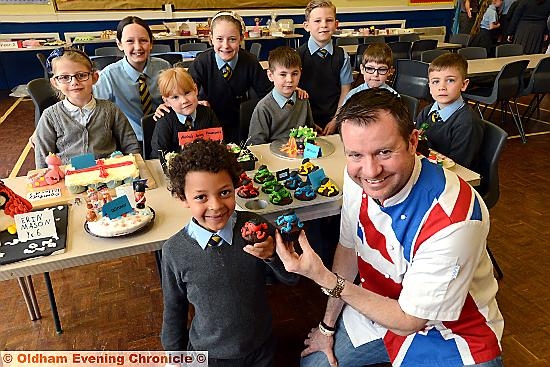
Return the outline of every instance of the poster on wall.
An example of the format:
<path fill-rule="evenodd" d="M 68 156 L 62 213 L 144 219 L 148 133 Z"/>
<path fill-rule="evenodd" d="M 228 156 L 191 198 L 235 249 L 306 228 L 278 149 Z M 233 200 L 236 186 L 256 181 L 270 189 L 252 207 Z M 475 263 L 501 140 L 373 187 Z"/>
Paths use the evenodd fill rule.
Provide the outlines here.
<path fill-rule="evenodd" d="M 304 8 L 307 4 L 309 0 L 275 0 L 271 1 L 253 0 L 151 0 L 147 1 L 139 0 L 55 0 L 55 6 L 58 11 L 91 10 L 120 10 L 124 9 L 139 10 L 160 10 L 167 3 L 172 3 L 176 11 L 197 10 L 236 9 L 259 8 Z"/>
<path fill-rule="evenodd" d="M 0 5 L 5 5 L 3 4 L 10 5 L 16 5 L 35 4 L 48 4 L 49 2 L 49 0 L 0 0 Z"/>
<path fill-rule="evenodd" d="M 453 4 L 454 2 L 455 1 L 445 0 L 409 0 L 409 4 L 412 5 L 434 4 Z"/>

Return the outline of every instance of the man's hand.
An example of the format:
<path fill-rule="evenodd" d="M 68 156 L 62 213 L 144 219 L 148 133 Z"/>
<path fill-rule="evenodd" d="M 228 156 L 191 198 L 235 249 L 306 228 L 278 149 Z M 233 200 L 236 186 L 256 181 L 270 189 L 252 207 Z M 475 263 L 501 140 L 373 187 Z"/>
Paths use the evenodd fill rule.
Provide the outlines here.
<path fill-rule="evenodd" d="M 276 244 L 276 251 L 284 265 L 286 270 L 303 275 L 315 281 L 319 280 L 323 273 L 325 271 L 330 273 L 323 264 L 321 259 L 314 251 L 309 244 L 304 231 L 301 231 L 298 240 L 303 252 L 301 255 L 296 252 L 293 245 L 284 242 L 279 232 L 277 231 L 275 236 Z"/>
<path fill-rule="evenodd" d="M 300 99 L 307 99 L 309 98 L 309 94 L 304 90 L 298 87 L 296 88 L 297 96 Z"/>
<path fill-rule="evenodd" d="M 250 254 L 263 260 L 269 259 L 274 256 L 275 252 L 275 245 L 272 237 L 270 235 L 265 241 L 257 243 L 253 245 L 247 245 L 242 249 L 246 252 Z"/>
<path fill-rule="evenodd" d="M 160 104 L 156 110 L 155 110 L 153 118 L 156 121 L 162 117 L 163 117 L 165 113 L 170 112 L 170 108 L 169 108 L 168 104 L 164 103 L 162 104 Z"/>
<path fill-rule="evenodd" d="M 337 124 L 334 118 L 325 126 L 322 135 L 330 135 L 335 133 L 337 129 Z"/>
<path fill-rule="evenodd" d="M 333 351 L 334 343 L 334 336 L 326 336 L 321 333 L 318 328 L 313 328 L 308 335 L 308 337 L 303 343 L 307 346 L 301 353 L 301 357 L 304 357 L 312 353 L 320 351 L 326 354 L 330 366 L 337 366 L 338 364 Z"/>

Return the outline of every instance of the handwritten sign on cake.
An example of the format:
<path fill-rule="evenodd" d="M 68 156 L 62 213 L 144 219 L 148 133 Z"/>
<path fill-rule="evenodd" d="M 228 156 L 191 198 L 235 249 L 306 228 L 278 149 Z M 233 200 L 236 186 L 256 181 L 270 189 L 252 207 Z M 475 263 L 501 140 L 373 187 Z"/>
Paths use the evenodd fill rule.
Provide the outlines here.
<path fill-rule="evenodd" d="M 321 181 L 327 176 L 322 168 L 320 168 L 308 174 L 308 178 L 310 182 L 312 187 L 316 190 L 321 186 Z"/>
<path fill-rule="evenodd" d="M 182 146 L 197 139 L 201 138 L 205 140 L 214 140 L 219 141 L 223 140 L 223 132 L 221 127 L 215 127 L 213 128 L 204 129 L 195 131 L 179 132 L 178 135 L 179 145 Z"/>
<path fill-rule="evenodd" d="M 16 214 L 14 217 L 19 241 L 23 241 L 32 240 L 49 237 L 54 237 L 57 235 L 54 217 L 52 209 L 48 208 L 43 210 L 21 214 Z"/>
<path fill-rule="evenodd" d="M 102 208 L 102 212 L 103 216 L 107 216 L 110 219 L 114 219 L 119 217 L 132 211 L 133 209 L 126 195 L 124 195 L 104 204 Z"/>
<path fill-rule="evenodd" d="M 303 156 L 305 158 L 316 158 L 321 157 L 321 147 L 314 144 L 308 143 L 306 143 L 305 146 Z"/>

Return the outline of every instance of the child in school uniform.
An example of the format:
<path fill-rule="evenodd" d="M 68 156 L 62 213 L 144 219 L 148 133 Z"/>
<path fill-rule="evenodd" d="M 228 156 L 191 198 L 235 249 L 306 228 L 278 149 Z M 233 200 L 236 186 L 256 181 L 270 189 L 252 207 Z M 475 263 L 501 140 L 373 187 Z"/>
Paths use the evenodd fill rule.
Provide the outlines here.
<path fill-rule="evenodd" d="M 37 168 L 47 167 L 46 158 L 50 152 L 57 154 L 63 164 L 69 164 L 72 157 L 88 153 L 94 153 L 97 159 L 109 156 L 113 151 L 120 150 L 123 154 L 140 153 L 140 148 L 135 135 L 127 119 L 122 112 L 116 105 L 109 101 L 93 98 L 92 87 L 98 78 L 97 72 L 94 68 L 92 62 L 86 54 L 79 50 L 71 48 L 58 48 L 51 53 L 47 60 L 48 69 L 53 75 L 50 80 L 53 87 L 62 94 L 64 98 L 44 111 L 37 125 L 34 139 L 35 145 L 35 163 Z"/>
<path fill-rule="evenodd" d="M 126 115 L 136 134 L 138 141 L 143 141 L 143 133 L 141 127 L 141 117 L 151 113 L 163 102 L 157 86 L 158 75 L 160 71 L 172 67 L 167 61 L 159 58 L 150 57 L 153 44 L 153 38 L 151 29 L 140 17 L 128 16 L 120 21 L 117 27 L 117 47 L 124 52 L 124 58 L 106 67 L 101 71 L 98 83 L 94 87 L 94 95 L 98 98 L 107 99 L 115 103 Z"/>
<path fill-rule="evenodd" d="M 390 77 L 393 71 L 393 57 L 391 49 L 386 43 L 373 43 L 368 46 L 364 52 L 362 58 L 362 62 L 360 66 L 360 70 L 364 78 L 364 83 L 349 91 L 342 104 L 343 104 L 353 95 L 363 90 L 374 88 L 385 88 L 397 94 L 397 92 L 386 83 L 387 79 Z"/>
<path fill-rule="evenodd" d="M 299 86 L 308 93 L 315 123 L 322 129 L 324 134 L 331 134 L 335 132 L 337 127 L 333 118 L 337 110 L 350 90 L 353 79 L 349 55 L 340 47 L 333 45 L 332 36 L 338 25 L 336 18 L 336 8 L 330 0 L 313 0 L 306 6 L 304 27 L 310 34 L 308 41 L 298 49 L 302 62 L 302 74 Z"/>
<path fill-rule="evenodd" d="M 274 89 L 259 102 L 252 114 L 247 143 L 251 145 L 267 143 L 277 140 L 288 140 L 290 130 L 299 126 L 305 126 L 314 127 L 312 112 L 308 99 L 299 99 L 296 92 L 301 74 L 301 62 L 299 54 L 293 48 L 282 46 L 271 51 L 268 58 L 269 68 L 267 72 L 268 77 L 274 84 Z"/>
<path fill-rule="evenodd" d="M 240 232 L 245 222 L 252 220 L 265 221 L 257 214 L 244 211 L 235 211 L 235 187 L 239 180 L 239 171 L 236 159 L 225 146 L 215 141 L 198 139 L 184 146 L 181 153 L 172 159 L 168 173 L 172 194 L 178 197 L 190 211 L 193 219 L 163 245 L 162 268 L 162 284 L 164 300 L 164 308 L 161 340 L 165 351 L 180 351 L 187 350 L 208 351 L 208 366 L 271 366 L 275 350 L 273 342 L 271 316 L 265 290 L 265 278 L 266 264 L 271 268 L 279 280 L 287 284 L 295 284 L 299 278 L 285 270 L 274 251 L 273 226 L 269 225 L 269 235 L 265 241 L 251 245 L 245 243 Z M 188 332 L 187 325 L 189 303 L 194 304 L 195 314 Z"/>
<path fill-rule="evenodd" d="M 422 139 L 427 139 L 429 147 L 461 164 L 466 167 L 470 168 L 475 166 L 477 157 L 484 135 L 483 126 L 478 113 L 473 110 L 463 99 L 461 93 L 466 90 L 469 82 L 467 78 L 467 62 L 461 55 L 454 53 L 448 53 L 438 57 L 431 62 L 428 71 L 430 93 L 435 102 L 425 107 L 416 118 L 416 128 L 420 130 Z"/>
<path fill-rule="evenodd" d="M 166 152 L 178 152 L 180 149 L 178 134 L 185 131 L 197 130 L 220 126 L 217 117 L 210 107 L 198 104 L 198 92 L 197 87 L 191 76 L 184 68 L 174 67 L 161 72 L 158 79 L 158 86 L 164 102 L 171 110 L 164 114 L 156 123 L 151 142 L 152 150 L 151 154 L 152 158 L 158 158 L 158 154 L 159 150 Z"/>
<path fill-rule="evenodd" d="M 502 5 L 503 0 L 492 0 L 485 10 L 483 14 L 483 18 L 479 24 L 479 29 L 477 34 L 471 42 L 470 46 L 475 46 L 487 48 L 487 53 L 489 57 L 495 57 L 495 48 L 498 37 L 498 32 L 500 27 L 498 10 Z M 483 10 L 484 6 L 483 7 L 479 10 Z"/>
<path fill-rule="evenodd" d="M 241 17 L 233 11 L 221 11 L 214 16 L 211 22 L 211 36 L 212 48 L 200 53 L 188 69 L 199 89 L 199 98 L 208 102 L 218 117 L 223 127 L 225 141 L 236 142 L 246 139 L 246 136 L 240 136 L 239 127 L 239 107 L 241 102 L 249 99 L 249 90 L 253 89 L 258 98 L 262 98 L 270 92 L 273 86 L 268 79 L 266 74 L 256 57 L 246 50 L 240 48 L 246 29 Z"/>

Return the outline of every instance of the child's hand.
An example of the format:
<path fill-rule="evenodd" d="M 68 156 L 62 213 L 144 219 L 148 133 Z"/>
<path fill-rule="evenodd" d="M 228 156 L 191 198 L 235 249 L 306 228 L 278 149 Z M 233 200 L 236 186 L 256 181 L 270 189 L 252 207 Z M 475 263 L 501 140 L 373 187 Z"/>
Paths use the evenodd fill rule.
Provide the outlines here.
<path fill-rule="evenodd" d="M 198 104 L 204 105 L 202 106 L 210 107 L 210 105 L 208 101 L 206 100 L 200 100 L 199 99 Z"/>
<path fill-rule="evenodd" d="M 300 88 L 297 87 L 296 90 L 298 99 L 308 99 L 309 97 L 308 93 L 304 90 Z"/>
<path fill-rule="evenodd" d="M 269 259 L 274 256 L 275 252 L 275 245 L 272 236 L 269 236 L 265 241 L 257 243 L 253 245 L 247 245 L 242 249 L 246 252 L 250 254 L 263 260 Z"/>
<path fill-rule="evenodd" d="M 332 119 L 325 127 L 323 131 L 323 135 L 330 135 L 335 133 L 337 129 L 337 124 L 335 120 L 336 119 Z"/>
<path fill-rule="evenodd" d="M 156 121 L 162 117 L 164 116 L 165 112 L 169 112 L 170 110 L 169 106 L 165 103 L 162 104 L 161 103 L 154 113 L 153 119 Z"/>

